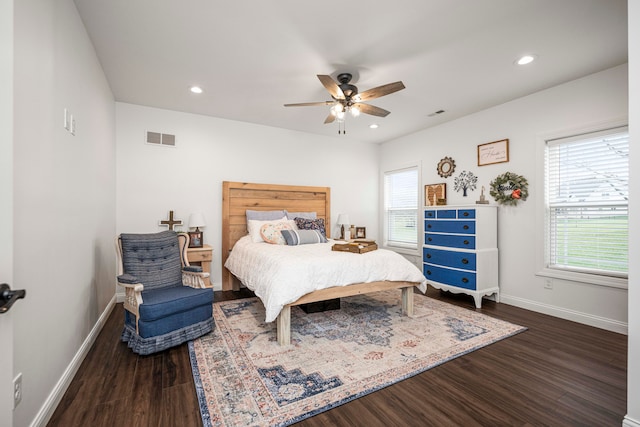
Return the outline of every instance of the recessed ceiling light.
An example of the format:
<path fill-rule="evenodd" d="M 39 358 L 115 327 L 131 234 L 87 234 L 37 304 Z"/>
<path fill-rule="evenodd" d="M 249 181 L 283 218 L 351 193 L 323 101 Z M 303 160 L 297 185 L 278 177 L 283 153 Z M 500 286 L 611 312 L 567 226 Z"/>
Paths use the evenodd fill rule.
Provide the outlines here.
<path fill-rule="evenodd" d="M 371 124 L 368 126 L 372 129 L 376 129 L 380 126 L 378 124 L 374 123 L 372 124 Z"/>
<path fill-rule="evenodd" d="M 519 65 L 524 65 L 528 64 L 532 62 L 536 59 L 537 56 L 536 55 L 528 54 L 526 55 L 524 55 L 515 61 L 516 64 Z"/>
<path fill-rule="evenodd" d="M 191 92 L 196 94 L 200 94 L 204 91 L 198 86 L 192 86 L 190 89 Z"/>

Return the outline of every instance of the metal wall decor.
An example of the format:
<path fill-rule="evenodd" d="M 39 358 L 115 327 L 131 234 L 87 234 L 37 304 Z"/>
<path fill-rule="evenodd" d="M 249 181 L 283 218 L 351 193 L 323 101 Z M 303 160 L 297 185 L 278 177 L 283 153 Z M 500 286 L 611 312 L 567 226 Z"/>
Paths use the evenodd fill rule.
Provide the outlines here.
<path fill-rule="evenodd" d="M 472 172 L 468 171 L 463 171 L 459 176 L 454 178 L 454 189 L 457 191 L 463 190 L 463 197 L 467 197 L 467 189 L 472 191 L 476 189 L 477 181 L 478 178 Z"/>
<path fill-rule="evenodd" d="M 448 177 L 452 175 L 455 169 L 455 161 L 450 157 L 446 157 L 441 159 L 437 166 L 438 175 L 444 178 Z"/>

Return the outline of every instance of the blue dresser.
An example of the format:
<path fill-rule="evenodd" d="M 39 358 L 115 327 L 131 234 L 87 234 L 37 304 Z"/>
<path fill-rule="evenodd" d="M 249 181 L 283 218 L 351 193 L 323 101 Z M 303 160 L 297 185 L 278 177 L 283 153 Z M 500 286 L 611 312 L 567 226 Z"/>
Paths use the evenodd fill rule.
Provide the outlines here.
<path fill-rule="evenodd" d="M 471 206 L 436 206 L 424 208 L 424 219 L 423 272 L 429 284 L 435 288 L 457 293 L 473 295 L 477 309 L 481 307 L 482 297 L 495 294 L 495 301 L 499 301 L 497 230 L 497 206 L 473 205 Z"/>

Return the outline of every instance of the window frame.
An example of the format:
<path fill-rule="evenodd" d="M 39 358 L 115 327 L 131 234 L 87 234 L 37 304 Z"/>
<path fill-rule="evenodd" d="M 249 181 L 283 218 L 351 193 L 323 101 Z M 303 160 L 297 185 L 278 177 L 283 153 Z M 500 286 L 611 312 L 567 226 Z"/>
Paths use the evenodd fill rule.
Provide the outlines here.
<path fill-rule="evenodd" d="M 383 242 L 383 246 L 397 252 L 414 255 L 417 254 L 422 245 L 419 238 L 421 229 L 420 214 L 421 195 L 420 191 L 421 175 L 421 169 L 419 164 L 408 164 L 381 171 L 381 217 Z M 390 174 L 404 172 L 402 171 L 415 170 L 416 176 L 416 229 L 415 244 L 406 244 L 389 240 L 388 213 L 386 206 L 386 177 Z"/>
<path fill-rule="evenodd" d="M 538 172 L 535 182 L 540 191 L 536 192 L 536 203 L 538 215 L 536 215 L 536 229 L 543 231 L 537 234 L 536 243 L 536 275 L 539 276 L 614 288 L 628 289 L 628 278 L 581 271 L 568 270 L 549 267 L 548 226 L 549 217 L 546 196 L 547 175 L 546 152 L 547 142 L 552 140 L 567 139 L 581 135 L 596 134 L 603 131 L 609 131 L 615 132 L 617 128 L 629 127 L 627 118 L 618 119 L 578 128 L 541 135 L 537 136 L 536 163 Z"/>

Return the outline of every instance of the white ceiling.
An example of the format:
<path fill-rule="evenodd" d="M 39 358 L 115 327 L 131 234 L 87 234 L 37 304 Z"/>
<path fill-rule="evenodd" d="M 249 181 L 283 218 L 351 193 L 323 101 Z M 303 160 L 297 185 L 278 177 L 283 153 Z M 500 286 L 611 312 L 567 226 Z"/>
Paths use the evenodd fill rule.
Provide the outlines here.
<path fill-rule="evenodd" d="M 205 115 L 366 142 L 379 143 L 451 120 L 555 85 L 627 62 L 627 0 L 398 0 L 390 2 L 364 0 L 308 2 L 296 0 L 75 0 L 116 100 L 124 102 Z M 323 124 L 329 107 L 283 107 L 287 103 L 331 100 L 316 74 L 336 75 L 341 72 L 351 72 L 360 91 L 399 80 L 403 81 L 407 89 L 369 102 L 392 112 L 385 119 L 366 115 L 346 119 L 346 136 L 337 135 L 337 124 Z M 514 66 L 515 59 L 526 52 L 538 55 L 538 60 L 527 66 Z M 205 90 L 201 95 L 190 94 L 189 87 L 197 84 Z M 440 109 L 447 111 L 433 118 L 428 115 Z M 381 126 L 374 131 L 367 127 L 374 121 Z"/>

